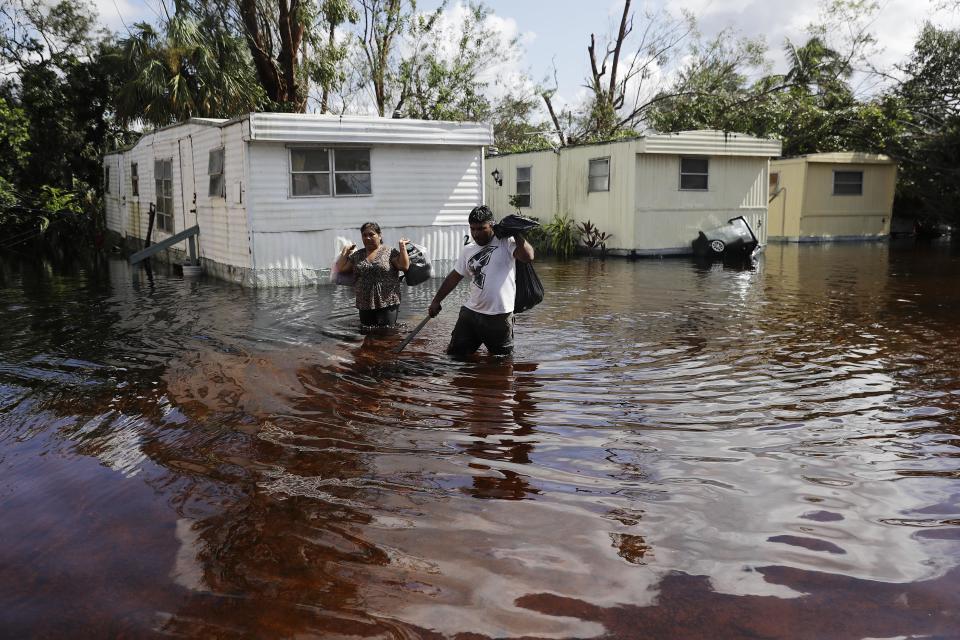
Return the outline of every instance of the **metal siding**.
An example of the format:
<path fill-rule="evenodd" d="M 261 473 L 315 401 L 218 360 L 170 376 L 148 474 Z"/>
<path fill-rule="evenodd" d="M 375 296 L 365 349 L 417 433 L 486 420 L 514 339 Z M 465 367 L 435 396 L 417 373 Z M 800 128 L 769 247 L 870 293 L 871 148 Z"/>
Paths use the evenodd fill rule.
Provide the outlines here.
<path fill-rule="evenodd" d="M 767 159 L 759 157 L 710 157 L 708 191 L 680 191 L 679 186 L 680 155 L 639 154 L 637 158 L 636 210 L 637 222 L 633 248 L 643 251 L 689 251 L 691 243 L 700 230 L 722 225 L 733 217 L 744 215 L 760 240 L 764 240 L 766 232 L 766 201 L 763 190 L 766 178 Z"/>
<path fill-rule="evenodd" d="M 590 145 L 565 149 L 561 153 L 559 178 L 560 212 L 567 215 L 576 222 L 590 221 L 603 232 L 612 233 L 612 239 L 606 244 L 609 249 L 629 251 L 634 233 L 634 206 L 636 175 L 635 168 L 635 157 L 638 146 L 636 140 L 602 145 Z M 609 157 L 609 192 L 588 192 L 589 161 L 593 159 Z"/>
<path fill-rule="evenodd" d="M 488 157 L 484 174 L 488 204 L 499 217 L 516 211 L 510 206 L 509 199 L 516 191 L 516 167 L 531 166 L 531 208 L 521 208 L 521 214 L 535 217 L 542 221 L 550 221 L 559 211 L 557 197 L 557 173 L 559 166 L 559 154 L 548 151 Z M 500 170 L 504 185 L 497 186 L 490 174 L 496 169 Z"/>
<path fill-rule="evenodd" d="M 339 116 L 308 114 L 259 113 L 250 115 L 251 140 L 268 141 L 341 144 L 381 144 L 483 146 L 493 144 L 492 126 L 484 123 L 410 120 L 354 116 Z"/>
<path fill-rule="evenodd" d="M 119 232 L 123 229 L 122 195 L 123 191 L 122 177 L 120 173 L 120 167 L 124 157 L 121 152 L 104 156 L 102 168 L 101 180 L 109 167 L 110 177 L 109 189 L 105 194 L 104 201 L 106 224 L 108 229 Z"/>
<path fill-rule="evenodd" d="M 200 227 L 200 256 L 228 265 L 244 267 L 250 267 L 250 251 L 245 207 L 236 197 L 238 187 L 242 191 L 245 171 L 243 154 L 246 144 L 243 140 L 241 122 L 222 127 L 200 129 L 192 136 L 193 162 L 195 172 L 197 221 Z M 209 196 L 209 181 L 208 164 L 210 151 L 224 146 L 224 177 L 226 193 L 226 198 Z"/>
<path fill-rule="evenodd" d="M 896 167 L 892 164 L 834 164 L 809 162 L 807 166 L 804 205 L 800 213 L 798 239 L 825 239 L 834 238 L 881 237 L 889 233 L 896 173 Z M 834 170 L 849 171 L 863 171 L 863 194 L 859 196 L 833 196 L 833 174 Z"/>
<path fill-rule="evenodd" d="M 469 211 L 480 202 L 482 191 L 481 165 L 482 149 L 478 147 L 451 148 L 433 147 L 375 146 L 371 148 L 371 175 L 373 196 L 289 198 L 289 169 L 288 146 L 278 143 L 251 143 L 250 148 L 251 183 L 248 198 L 252 205 L 252 232 L 310 231 L 359 227 L 365 221 L 376 221 L 383 227 L 447 225 L 464 225 Z"/>
<path fill-rule="evenodd" d="M 770 238 L 783 239 L 795 239 L 799 236 L 800 222 L 800 214 L 804 197 L 804 186 L 806 167 L 806 162 L 795 160 L 775 161 L 770 162 L 770 171 L 780 173 L 779 182 L 783 192 L 768 205 L 770 214 L 769 226 Z"/>
<path fill-rule="evenodd" d="M 140 139 L 135 147 L 128 151 L 125 155 L 127 162 L 138 162 L 139 189 L 138 196 L 133 196 L 131 192 L 127 200 L 127 207 L 124 234 L 136 238 L 145 238 L 148 224 L 148 215 L 149 203 L 154 202 L 153 147 L 154 135 L 149 135 Z"/>
<path fill-rule="evenodd" d="M 741 156 L 776 157 L 781 154 L 782 146 L 780 141 L 754 137 L 744 134 L 705 130 L 706 131 L 689 131 L 670 134 L 654 134 L 641 139 L 641 153 L 722 156 Z"/>
<path fill-rule="evenodd" d="M 255 284 L 279 286 L 303 284 L 315 282 L 326 275 L 342 247 L 351 244 L 360 245 L 359 223 L 356 227 L 309 231 L 257 232 L 253 233 L 253 246 L 256 259 Z M 465 223 L 453 226 L 404 226 L 389 228 L 383 227 L 383 241 L 390 246 L 396 246 L 402 236 L 418 244 L 425 246 L 435 264 L 434 275 L 439 278 L 445 275 L 449 264 L 458 257 L 470 229 Z"/>

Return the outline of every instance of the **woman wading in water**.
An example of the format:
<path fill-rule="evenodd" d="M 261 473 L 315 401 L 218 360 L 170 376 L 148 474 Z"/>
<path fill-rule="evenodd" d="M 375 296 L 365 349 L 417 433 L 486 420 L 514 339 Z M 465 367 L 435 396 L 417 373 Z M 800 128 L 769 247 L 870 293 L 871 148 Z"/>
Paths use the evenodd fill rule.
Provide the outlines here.
<path fill-rule="evenodd" d="M 398 249 L 389 249 L 383 245 L 381 230 L 377 223 L 367 222 L 361 226 L 360 231 L 364 248 L 354 251 L 356 245 L 352 244 L 341 251 L 337 261 L 337 270 L 343 273 L 354 273 L 356 301 L 361 325 L 365 328 L 380 327 L 391 327 L 396 324 L 401 298 L 401 272 L 410 268 L 410 262 L 406 247 L 408 241 L 405 237 L 400 240 Z"/>

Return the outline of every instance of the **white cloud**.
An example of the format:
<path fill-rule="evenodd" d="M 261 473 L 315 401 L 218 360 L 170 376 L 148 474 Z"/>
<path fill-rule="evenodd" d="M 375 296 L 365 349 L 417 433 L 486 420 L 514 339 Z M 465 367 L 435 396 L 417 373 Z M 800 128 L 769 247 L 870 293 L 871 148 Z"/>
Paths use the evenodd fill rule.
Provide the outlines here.
<path fill-rule="evenodd" d="M 158 10 L 141 1 L 135 0 L 92 0 L 92 4 L 97 12 L 101 24 L 111 31 L 122 35 L 137 22 L 156 22 L 159 15 Z"/>

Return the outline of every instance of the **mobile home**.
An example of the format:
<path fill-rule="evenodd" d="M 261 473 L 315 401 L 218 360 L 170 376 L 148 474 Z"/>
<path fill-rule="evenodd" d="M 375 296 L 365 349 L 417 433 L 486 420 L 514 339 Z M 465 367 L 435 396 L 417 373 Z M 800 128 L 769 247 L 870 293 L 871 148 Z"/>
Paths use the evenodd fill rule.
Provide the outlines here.
<path fill-rule="evenodd" d="M 724 225 L 731 217 L 744 216 L 762 243 L 766 236 L 768 168 L 770 158 L 781 154 L 781 142 L 721 131 L 691 131 L 669 134 L 656 134 L 615 142 L 567 147 L 558 150 L 488 156 L 486 170 L 487 200 L 498 214 L 514 211 L 511 200 L 522 213 L 547 222 L 559 214 L 580 223 L 589 220 L 602 231 L 613 234 L 606 247 L 613 253 L 627 255 L 658 255 L 690 253 L 698 231 Z"/>
<path fill-rule="evenodd" d="M 769 238 L 778 241 L 812 241 L 869 239 L 889 237 L 897 168 L 893 160 L 886 156 L 852 152 L 814 154 L 772 161 L 770 172 Z"/>
<path fill-rule="evenodd" d="M 403 236 L 426 246 L 436 260 L 455 259 L 469 229 L 466 220 L 469 210 L 484 200 L 483 151 L 492 141 L 492 128 L 487 124 L 302 114 L 252 113 L 233 120 L 195 119 L 145 134 L 132 146 L 104 156 L 107 227 L 134 246 L 143 243 L 148 233 L 148 212 L 152 204 L 156 212 L 151 241 L 158 242 L 195 225 L 199 227 L 198 252 L 204 271 L 249 286 L 282 286 L 316 282 L 325 275 L 344 243 L 359 243 L 359 226 L 368 220 L 380 223 L 385 242 L 393 243 Z"/>

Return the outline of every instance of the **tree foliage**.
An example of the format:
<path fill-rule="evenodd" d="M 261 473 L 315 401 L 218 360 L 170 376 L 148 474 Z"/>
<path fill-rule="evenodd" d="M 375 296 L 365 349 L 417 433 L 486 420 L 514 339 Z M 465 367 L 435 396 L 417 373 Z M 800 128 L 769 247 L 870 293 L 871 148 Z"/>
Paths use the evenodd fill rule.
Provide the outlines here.
<path fill-rule="evenodd" d="M 122 75 L 113 40 L 99 28 L 91 7 L 76 0 L 64 0 L 53 5 L 36 2 L 2 0 L 0 7 L 6 20 L 0 27 L 0 67 L 6 72 L 0 91 L 0 212 L 6 223 L 12 221 L 31 229 L 44 229 L 51 219 L 67 225 L 75 235 L 89 228 L 100 213 L 99 196 L 103 152 L 130 139 L 115 117 L 113 100 Z M 71 203 L 69 218 L 51 217 L 51 208 L 66 202 Z M 83 218 L 77 218 L 76 208 L 83 208 Z"/>
<path fill-rule="evenodd" d="M 308 74 L 310 79 L 317 84 L 321 91 L 320 102 L 320 112 L 325 113 L 331 109 L 331 95 L 342 90 L 349 75 L 345 69 L 349 54 L 349 41 L 345 42 L 337 39 L 337 29 L 346 23 L 356 24 L 359 19 L 359 13 L 350 0 L 321 0 L 318 13 L 318 22 L 312 27 L 316 37 L 315 52 L 311 59 Z"/>
<path fill-rule="evenodd" d="M 162 25 L 162 31 L 147 23 L 136 24 L 129 36 L 120 42 L 122 61 L 127 79 L 116 96 L 119 116 L 126 122 L 139 120 L 154 126 L 163 126 L 193 117 L 232 117 L 267 105 L 267 96 L 255 73 L 244 41 L 231 33 L 211 15 L 201 15 L 181 8 Z"/>
<path fill-rule="evenodd" d="M 928 23 L 922 31 L 909 58 L 901 69 L 906 79 L 895 91 L 893 99 L 897 101 L 905 125 L 902 134 L 889 139 L 888 151 L 899 160 L 901 173 L 898 188 L 898 197 L 903 207 L 925 216 L 960 221 L 960 30 L 940 29 Z"/>

